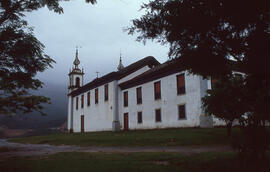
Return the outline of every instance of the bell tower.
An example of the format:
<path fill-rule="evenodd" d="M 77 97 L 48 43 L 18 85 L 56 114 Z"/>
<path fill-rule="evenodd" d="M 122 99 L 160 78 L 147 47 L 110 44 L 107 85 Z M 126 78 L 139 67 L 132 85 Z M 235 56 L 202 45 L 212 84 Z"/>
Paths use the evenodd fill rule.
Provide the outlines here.
<path fill-rule="evenodd" d="M 83 86 L 83 78 L 84 74 L 83 69 L 80 69 L 79 67 L 80 61 L 78 57 L 78 48 L 76 48 L 76 52 L 75 59 L 73 63 L 74 67 L 73 65 L 72 70 L 70 70 L 68 76 L 69 74 L 69 83 L 68 92 L 70 93 L 74 90 L 78 88 Z"/>
<path fill-rule="evenodd" d="M 74 65 L 72 68 L 72 70 L 70 70 L 68 76 L 69 74 L 69 79 L 68 96 L 68 114 L 67 127 L 70 133 L 73 133 L 73 127 L 74 123 L 73 122 L 73 109 L 74 101 L 72 95 L 70 95 L 71 92 L 83 86 L 83 78 L 84 74 L 83 69 L 80 69 L 79 66 L 80 62 L 78 56 L 78 48 L 76 48 L 76 52 L 75 59 L 73 63 Z"/>

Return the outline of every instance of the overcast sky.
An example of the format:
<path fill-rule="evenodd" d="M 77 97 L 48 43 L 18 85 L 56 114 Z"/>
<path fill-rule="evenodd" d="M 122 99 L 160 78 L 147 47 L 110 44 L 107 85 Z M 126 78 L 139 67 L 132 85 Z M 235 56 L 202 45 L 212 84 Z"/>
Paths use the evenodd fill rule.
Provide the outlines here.
<path fill-rule="evenodd" d="M 64 9 L 64 14 L 59 15 L 45 8 L 39 10 L 28 14 L 26 19 L 29 23 L 29 25 L 34 27 L 34 32 L 36 36 L 45 46 L 45 53 L 51 56 L 57 62 L 54 67 L 38 75 L 41 80 L 47 83 L 63 84 L 68 85 L 68 73 L 72 65 L 75 55 L 76 46 L 80 46 L 79 51 L 79 58 L 81 62 L 80 67 L 84 67 L 85 77 L 85 83 L 90 81 L 96 77 L 96 71 L 99 71 L 101 76 L 116 70 L 119 61 L 120 49 L 122 53 L 124 67 L 149 55 L 153 56 L 160 62 L 165 62 L 167 59 L 168 47 L 162 46 L 154 42 L 148 41 L 146 45 L 136 41 L 136 36 L 129 35 L 122 29 L 131 26 L 131 20 L 140 17 L 145 11 L 139 11 L 140 7 L 143 2 L 147 2 L 150 0 L 98 0 L 97 4 L 93 5 L 85 3 L 85 0 L 72 0 L 74 1 L 60 3 Z"/>

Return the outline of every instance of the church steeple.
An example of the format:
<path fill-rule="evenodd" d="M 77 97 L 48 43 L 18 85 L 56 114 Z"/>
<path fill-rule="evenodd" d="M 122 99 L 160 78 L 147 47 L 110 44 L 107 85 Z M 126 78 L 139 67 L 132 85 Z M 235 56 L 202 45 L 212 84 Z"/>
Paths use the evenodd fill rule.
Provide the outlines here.
<path fill-rule="evenodd" d="M 119 64 L 117 68 L 119 71 L 125 67 L 123 65 L 122 62 L 121 52 L 120 54 L 120 59 Z"/>
<path fill-rule="evenodd" d="M 75 69 L 79 69 L 78 66 L 80 63 L 78 56 L 78 48 L 76 48 L 76 54 L 75 59 L 73 63 L 75 65 Z"/>
<path fill-rule="evenodd" d="M 74 59 L 72 70 L 69 71 L 69 77 L 70 81 L 69 86 L 69 93 L 78 88 L 83 86 L 83 78 L 84 74 L 83 67 L 81 70 L 79 67 L 80 61 L 78 57 L 78 48 L 76 48 L 75 61 Z"/>

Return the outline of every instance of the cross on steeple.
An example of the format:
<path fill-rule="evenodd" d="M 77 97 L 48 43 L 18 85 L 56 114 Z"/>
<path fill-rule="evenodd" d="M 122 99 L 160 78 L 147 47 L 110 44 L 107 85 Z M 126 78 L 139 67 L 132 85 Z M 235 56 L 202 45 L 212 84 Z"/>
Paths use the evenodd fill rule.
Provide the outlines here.
<path fill-rule="evenodd" d="M 98 76 L 99 72 L 97 71 L 96 70 L 97 77 L 98 79 Z"/>

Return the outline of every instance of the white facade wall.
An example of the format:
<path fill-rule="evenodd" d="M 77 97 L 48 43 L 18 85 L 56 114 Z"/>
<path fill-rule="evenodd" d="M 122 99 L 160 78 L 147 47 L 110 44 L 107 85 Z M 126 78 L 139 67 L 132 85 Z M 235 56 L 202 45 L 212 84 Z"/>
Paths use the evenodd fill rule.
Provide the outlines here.
<path fill-rule="evenodd" d="M 220 119 L 213 116 L 213 126 L 225 126 L 226 124 L 226 122 L 225 121 Z"/>
<path fill-rule="evenodd" d="M 99 100 L 98 104 L 95 104 L 95 90 L 96 88 L 90 90 L 90 106 L 87 106 L 87 95 L 88 91 L 84 93 L 84 107 L 82 110 L 81 105 L 81 93 L 80 95 L 73 97 L 73 119 L 72 121 L 70 115 L 68 115 L 68 122 L 69 120 L 72 126 L 73 124 L 73 131 L 76 132 L 81 132 L 81 115 L 84 115 L 84 130 L 85 132 L 92 131 L 111 131 L 112 129 L 112 125 L 114 118 L 113 119 L 113 114 L 117 113 L 118 116 L 118 110 L 119 109 L 115 109 L 119 102 L 119 98 L 117 103 L 115 103 L 115 96 L 116 92 L 115 89 L 115 85 L 119 84 L 119 82 L 124 82 L 133 78 L 141 74 L 150 69 L 148 66 L 145 66 L 140 69 L 121 79 L 117 82 L 118 81 L 113 81 L 109 83 L 108 84 L 109 93 L 108 97 L 108 101 L 104 101 L 104 86 L 105 84 L 98 87 L 99 96 L 98 99 Z M 79 101 L 78 102 L 78 110 L 76 110 L 76 97 L 78 97 Z M 118 93 L 120 96 L 121 92 L 121 91 L 119 87 L 117 85 L 118 89 Z M 116 82 L 117 84 L 113 83 Z M 118 118 L 119 120 L 119 115 Z"/>
<path fill-rule="evenodd" d="M 185 73 L 185 84 L 186 94 L 182 95 L 177 95 L 177 81 L 176 76 L 184 72 L 180 72 L 144 84 L 121 91 L 119 98 L 119 105 L 120 123 L 123 128 L 124 113 L 128 113 L 129 119 L 129 129 L 147 129 L 156 128 L 179 127 L 192 127 L 199 126 L 199 117 L 201 113 L 201 106 L 200 83 L 200 76 L 192 75 Z M 161 81 L 161 100 L 154 100 L 154 82 Z M 182 105 L 185 104 L 186 112 L 186 119 L 178 119 L 178 105 Z M 142 104 L 137 105 L 136 90 L 137 87 L 142 87 Z M 128 90 L 128 107 L 123 107 L 123 92 Z M 161 109 L 161 122 L 156 122 L 155 117 L 155 109 Z M 137 114 L 140 110 L 142 113 L 142 123 L 138 125 L 137 118 Z"/>
<path fill-rule="evenodd" d="M 74 112 L 73 114 L 74 118 L 73 120 L 74 132 L 80 132 L 81 130 L 81 115 L 84 115 L 84 128 L 86 132 L 89 131 L 108 131 L 112 130 L 113 113 L 114 95 L 114 86 L 113 82 L 109 82 L 111 83 L 108 83 L 108 101 L 104 101 L 104 85 L 97 87 L 98 89 L 98 104 L 95 104 L 95 90 L 96 88 L 90 90 L 90 106 L 87 106 L 87 92 L 84 93 L 84 107 L 82 110 L 81 105 L 81 96 L 82 94 L 75 97 L 73 102 Z M 79 97 L 79 103 L 78 110 L 76 110 L 76 97 Z"/>
<path fill-rule="evenodd" d="M 84 107 L 81 108 L 81 94 L 72 98 L 69 95 L 68 124 L 68 129 L 73 129 L 74 132 L 81 132 L 81 115 L 84 115 L 84 132 L 95 131 L 112 131 L 113 123 L 119 119 L 120 123 L 120 128 L 124 130 L 124 113 L 128 113 L 129 129 L 150 129 L 159 128 L 182 127 L 196 127 L 200 126 L 200 116 L 205 114 L 204 113 L 201 106 L 201 98 L 206 94 L 206 90 L 211 88 L 211 84 L 210 80 L 203 80 L 201 76 L 189 74 L 187 71 L 180 72 L 169 75 L 156 80 L 145 83 L 125 90 L 121 90 L 118 85 L 131 79 L 145 72 L 150 69 L 148 66 L 144 66 L 144 67 L 117 81 L 117 80 L 108 83 L 108 101 L 104 101 L 104 85 L 98 86 L 98 104 L 95 104 L 95 88 L 90 90 L 90 106 L 87 106 L 87 95 L 88 91 L 84 93 Z M 181 95 L 177 95 L 177 75 L 181 74 L 185 73 L 185 94 Z M 161 81 L 161 100 L 154 100 L 154 82 Z M 178 105 L 185 105 L 186 119 L 179 119 L 178 114 Z M 136 88 L 141 87 L 142 91 L 142 104 L 137 105 Z M 156 122 L 155 109 L 161 109 L 161 122 Z M 128 91 L 128 107 L 123 106 L 124 101 L 123 97 L 124 91 Z M 213 125 L 224 125 L 224 122 L 213 118 Z M 138 124 L 138 112 L 142 112 L 142 123 Z M 78 97 L 78 110 L 76 110 L 76 97 Z"/>
<path fill-rule="evenodd" d="M 72 126 L 71 120 L 72 116 L 72 97 L 70 96 L 68 96 L 68 109 L 67 124 L 67 128 L 70 132 L 70 130 Z"/>

